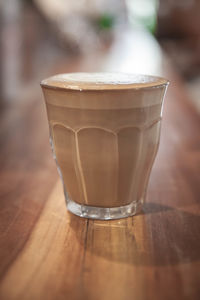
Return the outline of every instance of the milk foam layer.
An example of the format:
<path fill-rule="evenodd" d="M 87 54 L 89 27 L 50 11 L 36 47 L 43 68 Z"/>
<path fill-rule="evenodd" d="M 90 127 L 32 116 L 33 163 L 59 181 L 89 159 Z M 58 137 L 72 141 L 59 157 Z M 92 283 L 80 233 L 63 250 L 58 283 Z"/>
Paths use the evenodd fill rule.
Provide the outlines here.
<path fill-rule="evenodd" d="M 42 81 L 42 86 L 45 86 L 57 88 L 62 88 L 78 90 L 87 89 L 91 90 L 104 89 L 102 90 L 111 89 L 119 89 L 136 88 L 140 88 L 156 86 L 167 84 L 166 80 L 162 78 L 149 75 L 134 74 L 118 73 L 108 73 L 73 73 L 59 74 L 51 77 Z"/>

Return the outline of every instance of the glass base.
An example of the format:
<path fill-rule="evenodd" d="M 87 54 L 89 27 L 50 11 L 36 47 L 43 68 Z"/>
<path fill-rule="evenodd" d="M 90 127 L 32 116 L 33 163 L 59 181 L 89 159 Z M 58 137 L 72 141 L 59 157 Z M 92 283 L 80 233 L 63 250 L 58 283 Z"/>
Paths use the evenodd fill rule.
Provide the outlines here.
<path fill-rule="evenodd" d="M 104 220 L 108 220 L 124 218 L 135 215 L 141 208 L 142 201 L 133 202 L 130 204 L 125 206 L 115 207 L 110 208 L 96 207 L 85 205 L 81 205 L 75 202 L 68 198 L 67 199 L 67 207 L 70 212 L 81 217 L 95 219 Z"/>

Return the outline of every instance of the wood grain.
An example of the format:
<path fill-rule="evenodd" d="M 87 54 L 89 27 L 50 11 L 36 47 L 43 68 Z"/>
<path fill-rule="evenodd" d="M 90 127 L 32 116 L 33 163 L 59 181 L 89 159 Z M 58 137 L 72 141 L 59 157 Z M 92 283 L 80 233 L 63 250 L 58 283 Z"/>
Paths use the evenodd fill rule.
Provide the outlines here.
<path fill-rule="evenodd" d="M 199 140 L 200 124 L 200 117 L 189 103 L 183 84 L 174 72 L 168 71 L 167 77 L 172 81 L 165 103 L 160 149 L 152 173 L 147 194 L 147 201 L 141 214 L 127 219 L 112 221 L 96 221 L 78 218 L 66 211 L 62 188 L 49 147 L 47 122 L 41 95 L 37 96 L 27 105 L 22 102 L 9 106 L 2 116 L 0 127 L 1 154 L 0 159 L 0 200 L 0 300 L 26 300 L 39 299 L 52 300 L 56 299 L 105 300 L 109 299 L 124 300 L 135 299 L 140 300 L 199 299 L 200 289 L 200 184 L 200 144 Z"/>

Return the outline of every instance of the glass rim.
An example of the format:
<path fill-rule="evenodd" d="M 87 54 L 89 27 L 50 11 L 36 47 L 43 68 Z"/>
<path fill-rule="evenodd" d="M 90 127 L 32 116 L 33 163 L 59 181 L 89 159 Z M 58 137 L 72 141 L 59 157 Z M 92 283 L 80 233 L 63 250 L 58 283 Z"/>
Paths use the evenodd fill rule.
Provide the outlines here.
<path fill-rule="evenodd" d="M 169 85 L 169 80 L 159 76 L 150 75 L 115 72 L 110 73 L 110 72 L 76 72 L 72 73 L 67 73 L 59 74 L 49 77 L 45 79 L 40 82 L 41 87 L 46 89 L 61 90 L 81 92 L 87 92 L 91 91 L 96 92 L 117 91 L 140 90 L 147 89 L 158 88 Z M 126 76 L 127 79 L 130 78 L 130 82 L 116 82 L 100 82 L 94 80 L 90 81 L 85 80 L 77 80 L 71 79 L 70 81 L 70 76 L 78 76 L 76 75 L 82 76 L 79 74 L 84 74 L 92 76 L 97 74 L 101 76 L 102 78 L 108 74 L 117 76 L 121 77 Z M 142 78 L 145 82 L 131 82 L 131 78 L 135 80 L 133 76 Z M 68 75 L 68 80 L 63 77 L 67 77 Z"/>

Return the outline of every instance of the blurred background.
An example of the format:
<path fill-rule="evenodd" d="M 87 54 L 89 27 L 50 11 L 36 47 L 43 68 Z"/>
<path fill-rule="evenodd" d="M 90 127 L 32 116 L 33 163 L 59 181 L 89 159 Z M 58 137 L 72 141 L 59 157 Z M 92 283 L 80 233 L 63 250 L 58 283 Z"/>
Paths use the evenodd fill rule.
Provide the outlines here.
<path fill-rule="evenodd" d="M 200 0 L 110 0 L 81 0 L 77 1 L 65 0 L 7 0 L 0 2 L 0 98 L 2 111 L 4 105 L 16 101 L 28 101 L 33 97 L 37 98 L 40 92 L 39 81 L 44 78 L 59 72 L 86 71 L 119 71 L 137 73 L 145 73 L 165 76 L 167 68 L 171 65 L 184 82 L 193 104 L 200 110 L 199 92 L 200 76 Z"/>

